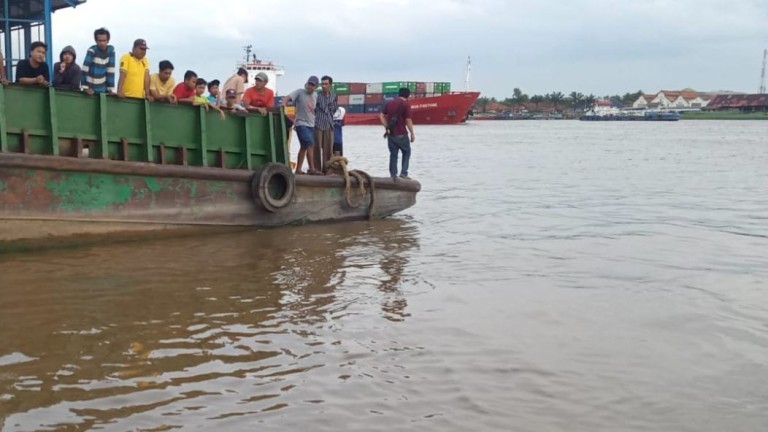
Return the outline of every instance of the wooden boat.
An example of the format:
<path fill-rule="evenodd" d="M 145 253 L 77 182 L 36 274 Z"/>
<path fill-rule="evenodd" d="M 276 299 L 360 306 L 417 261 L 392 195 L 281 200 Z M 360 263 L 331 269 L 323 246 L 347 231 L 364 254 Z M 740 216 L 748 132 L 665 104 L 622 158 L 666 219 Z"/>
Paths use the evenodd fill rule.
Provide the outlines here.
<path fill-rule="evenodd" d="M 385 178 L 294 175 L 288 167 L 289 159 L 283 112 L 277 110 L 266 115 L 230 116 L 222 120 L 215 111 L 207 112 L 202 107 L 180 106 L 103 95 L 91 96 L 82 93 L 13 86 L 0 87 L 0 251 L 11 246 L 38 245 L 82 235 L 153 233 L 203 227 L 273 227 L 282 225 L 386 217 L 414 205 L 420 185 L 417 181 Z"/>

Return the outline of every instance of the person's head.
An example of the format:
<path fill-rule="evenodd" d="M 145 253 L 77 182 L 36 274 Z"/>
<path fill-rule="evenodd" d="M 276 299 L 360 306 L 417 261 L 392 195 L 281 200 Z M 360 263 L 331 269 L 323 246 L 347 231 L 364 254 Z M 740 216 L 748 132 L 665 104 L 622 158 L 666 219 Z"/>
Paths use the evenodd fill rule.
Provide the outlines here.
<path fill-rule="evenodd" d="M 73 47 L 71 46 L 67 46 L 61 51 L 59 59 L 62 63 L 69 64 L 73 64 L 76 59 L 76 53 Z"/>
<path fill-rule="evenodd" d="M 254 86 L 258 89 L 263 89 L 266 85 L 268 82 L 268 75 L 264 72 L 259 72 L 254 78 Z"/>
<path fill-rule="evenodd" d="M 248 74 L 245 68 L 239 68 L 237 72 L 237 75 L 243 78 L 244 82 L 247 83 L 248 83 Z"/>
<path fill-rule="evenodd" d="M 201 78 L 197 78 L 195 82 L 195 94 L 198 96 L 202 96 L 205 92 L 207 83 L 205 79 Z"/>
<path fill-rule="evenodd" d="M 307 93 L 311 93 L 315 92 L 316 88 L 319 83 L 319 79 L 315 76 L 313 75 L 308 78 L 308 79 L 305 85 L 305 89 Z"/>
<path fill-rule="evenodd" d="M 322 90 L 324 93 L 328 93 L 331 91 L 332 87 L 333 79 L 329 76 L 328 75 L 324 75 L 321 79 L 321 86 Z"/>
<path fill-rule="evenodd" d="M 209 94 L 212 96 L 217 97 L 219 96 L 219 91 L 220 81 L 218 80 L 212 80 L 207 84 Z"/>
<path fill-rule="evenodd" d="M 398 92 L 398 96 L 406 99 L 409 98 L 410 94 L 411 93 L 409 89 L 405 87 L 401 88 L 400 88 Z"/>
<path fill-rule="evenodd" d="M 168 81 L 172 75 L 174 68 L 173 64 L 169 60 L 164 60 L 159 63 L 159 75 L 160 81 L 164 83 Z"/>
<path fill-rule="evenodd" d="M 111 35 L 108 29 L 102 27 L 94 31 L 94 39 L 98 48 L 103 51 L 106 50 L 108 45 L 111 38 Z"/>
<path fill-rule="evenodd" d="M 47 45 L 42 42 L 38 41 L 31 44 L 30 49 L 29 55 L 31 60 L 37 63 L 41 63 L 45 62 L 45 58 L 47 50 Z"/>
<path fill-rule="evenodd" d="M 189 70 L 187 70 L 184 75 L 184 81 L 185 85 L 189 88 L 195 88 L 197 84 L 198 79 L 198 75 L 193 71 Z"/>
<path fill-rule="evenodd" d="M 148 49 L 149 49 L 145 40 L 143 39 L 136 39 L 133 44 L 132 54 L 135 58 L 140 59 L 145 57 Z"/>
<path fill-rule="evenodd" d="M 237 99 L 236 95 L 236 91 L 233 89 L 228 89 L 226 92 L 225 96 L 225 100 L 226 100 L 228 106 L 232 106 L 236 104 L 236 99 Z"/>

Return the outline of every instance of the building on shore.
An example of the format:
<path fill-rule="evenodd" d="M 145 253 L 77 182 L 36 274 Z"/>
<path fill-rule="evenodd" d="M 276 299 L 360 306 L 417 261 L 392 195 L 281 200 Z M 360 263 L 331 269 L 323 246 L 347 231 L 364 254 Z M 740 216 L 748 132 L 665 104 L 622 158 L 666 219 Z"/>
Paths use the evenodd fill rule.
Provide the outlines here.
<path fill-rule="evenodd" d="M 768 112 L 768 94 L 723 94 L 713 97 L 704 109 L 708 111 L 729 111 L 752 112 Z"/>
<path fill-rule="evenodd" d="M 710 93 L 698 92 L 692 89 L 687 88 L 682 90 L 662 90 L 655 94 L 646 94 L 642 95 L 632 104 L 632 108 L 639 109 L 702 109 L 706 107 L 711 99 L 716 94 Z"/>

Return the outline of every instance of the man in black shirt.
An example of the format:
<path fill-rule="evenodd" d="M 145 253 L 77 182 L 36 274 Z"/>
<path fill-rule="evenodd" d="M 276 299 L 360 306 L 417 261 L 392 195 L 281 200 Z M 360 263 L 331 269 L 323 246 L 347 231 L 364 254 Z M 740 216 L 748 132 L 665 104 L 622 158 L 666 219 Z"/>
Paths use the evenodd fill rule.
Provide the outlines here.
<path fill-rule="evenodd" d="M 45 60 L 47 45 L 40 41 L 32 43 L 30 50 L 30 54 L 28 59 L 19 61 L 16 68 L 16 83 L 24 85 L 37 86 L 48 86 L 50 79 L 50 72 L 47 64 Z"/>

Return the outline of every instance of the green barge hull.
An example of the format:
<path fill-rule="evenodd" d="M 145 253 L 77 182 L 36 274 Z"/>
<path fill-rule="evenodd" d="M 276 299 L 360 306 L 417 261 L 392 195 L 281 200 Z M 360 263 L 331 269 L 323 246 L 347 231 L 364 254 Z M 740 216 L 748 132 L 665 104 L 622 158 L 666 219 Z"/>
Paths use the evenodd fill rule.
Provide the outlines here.
<path fill-rule="evenodd" d="M 283 115 L 280 111 L 242 117 L 228 115 L 224 120 L 200 107 L 180 106 L 44 89 L 10 86 L 0 89 L 0 252 L 4 245 L 33 244 L 81 235 L 125 234 L 206 227 L 272 227 L 284 225 L 385 217 L 414 205 L 421 184 L 412 180 L 393 181 L 388 178 L 370 178 L 363 181 L 363 193 L 356 178 L 349 179 L 351 190 L 342 176 L 293 176 L 288 167 L 289 156 Z"/>

